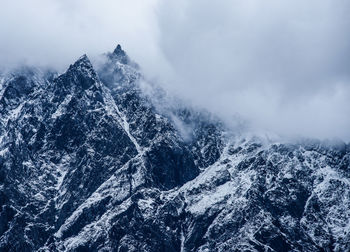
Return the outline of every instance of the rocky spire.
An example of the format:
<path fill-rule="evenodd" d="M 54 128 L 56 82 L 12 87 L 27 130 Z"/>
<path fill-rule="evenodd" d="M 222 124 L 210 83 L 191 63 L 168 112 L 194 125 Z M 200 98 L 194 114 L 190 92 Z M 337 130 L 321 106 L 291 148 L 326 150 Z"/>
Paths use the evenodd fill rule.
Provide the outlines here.
<path fill-rule="evenodd" d="M 111 56 L 112 56 L 112 58 L 117 60 L 121 63 L 123 64 L 127 64 L 129 63 L 129 59 L 127 55 L 123 49 L 121 47 L 119 43 L 113 52 Z"/>
<path fill-rule="evenodd" d="M 63 83 L 67 84 L 71 83 L 70 84 L 74 83 L 75 85 L 79 85 L 84 89 L 86 89 L 99 80 L 99 79 L 89 59 L 85 53 L 84 55 L 79 58 L 74 64 L 70 66 L 66 73 L 61 76 L 60 78 L 64 79 Z"/>

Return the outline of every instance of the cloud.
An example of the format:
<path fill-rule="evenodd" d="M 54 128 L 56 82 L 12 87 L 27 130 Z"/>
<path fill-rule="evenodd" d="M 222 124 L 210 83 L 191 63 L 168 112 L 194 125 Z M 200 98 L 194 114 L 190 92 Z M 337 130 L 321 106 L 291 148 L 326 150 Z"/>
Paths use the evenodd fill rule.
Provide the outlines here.
<path fill-rule="evenodd" d="M 117 0 L 22 0 L 15 1 L 9 0 L 2 0 L 0 10 L 0 66 L 5 67 L 22 63 L 41 65 L 64 69 L 77 58 L 86 52 L 90 56 L 113 50 L 117 43 L 121 43 L 130 52 L 143 60 L 153 54 L 155 47 L 153 27 L 155 22 L 153 12 L 156 0 L 133 0 L 129 1 Z M 143 51 L 140 46 L 141 41 L 144 45 Z"/>
<path fill-rule="evenodd" d="M 328 138 L 337 137 L 350 139 L 350 85 L 350 35 L 348 31 L 350 20 L 347 13 L 350 9 L 350 2 L 342 0 L 283 0 L 211 1 L 207 0 L 175 1 L 166 0 L 161 3 L 158 10 L 159 42 L 162 53 L 172 68 L 173 74 L 168 87 L 195 103 L 206 107 L 229 121 L 238 115 L 247 121 L 252 129 L 267 130 L 283 135 Z"/>
<path fill-rule="evenodd" d="M 23 63 L 53 67 L 62 71 L 82 54 L 87 53 L 90 58 L 107 51 L 112 51 L 118 42 L 142 68 L 150 79 L 161 82 L 164 87 L 197 105 L 206 108 L 234 125 L 240 117 L 252 130 L 267 131 L 289 136 L 304 136 L 326 138 L 338 137 L 350 140 L 350 49 L 349 18 L 350 2 L 346 0 L 224 0 L 220 1 L 198 0 L 98 0 L 2 0 L 0 11 L 0 68 L 15 66 Z"/>

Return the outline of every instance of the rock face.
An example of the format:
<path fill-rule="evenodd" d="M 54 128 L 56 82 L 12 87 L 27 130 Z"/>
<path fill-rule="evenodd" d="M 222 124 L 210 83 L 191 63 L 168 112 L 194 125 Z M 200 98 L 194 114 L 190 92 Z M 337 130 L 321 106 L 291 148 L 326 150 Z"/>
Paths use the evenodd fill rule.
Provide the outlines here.
<path fill-rule="evenodd" d="M 292 144 L 271 142 L 257 137 L 244 137 L 228 129 L 217 119 L 208 113 L 168 102 L 166 95 L 143 79 L 138 67 L 118 45 L 114 52 L 106 54 L 104 62 L 94 69 L 87 56 L 83 56 L 61 75 L 33 68 L 23 68 L 0 76 L 0 251 L 350 251 L 350 146 L 342 142 L 325 142 L 306 140 Z"/>

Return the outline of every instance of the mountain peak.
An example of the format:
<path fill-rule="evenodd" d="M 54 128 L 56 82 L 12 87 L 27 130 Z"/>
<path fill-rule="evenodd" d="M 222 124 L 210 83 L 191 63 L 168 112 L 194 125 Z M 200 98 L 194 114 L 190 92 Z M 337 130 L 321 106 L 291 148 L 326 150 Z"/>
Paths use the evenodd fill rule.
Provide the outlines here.
<path fill-rule="evenodd" d="M 91 62 L 86 54 L 83 55 L 69 67 L 68 71 L 75 71 L 90 72 L 94 72 L 93 67 Z"/>
<path fill-rule="evenodd" d="M 88 55 L 84 54 L 73 64 L 72 64 L 64 75 L 66 78 L 70 78 L 72 80 L 65 83 L 68 83 L 73 82 L 77 84 L 80 83 L 81 86 L 85 89 L 89 88 L 92 84 L 98 81 L 98 77 L 93 67 L 91 62 L 87 56 Z"/>
<path fill-rule="evenodd" d="M 118 44 L 117 47 L 116 47 L 111 55 L 111 58 L 115 59 L 121 63 L 124 64 L 128 64 L 129 60 L 129 59 L 127 55 L 123 49 L 122 48 L 120 44 Z"/>
<path fill-rule="evenodd" d="M 88 69 L 92 69 L 93 67 L 91 63 L 91 62 L 86 54 L 82 55 L 71 67 L 82 67 Z"/>
<path fill-rule="evenodd" d="M 125 51 L 123 50 L 122 49 L 120 44 L 119 43 L 113 52 L 114 54 L 119 55 L 125 55 Z"/>

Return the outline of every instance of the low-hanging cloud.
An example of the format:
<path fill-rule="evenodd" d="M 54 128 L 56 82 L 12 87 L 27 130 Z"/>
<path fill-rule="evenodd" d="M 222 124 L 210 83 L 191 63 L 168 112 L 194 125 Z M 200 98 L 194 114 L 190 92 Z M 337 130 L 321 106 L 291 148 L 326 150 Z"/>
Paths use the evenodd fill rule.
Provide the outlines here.
<path fill-rule="evenodd" d="M 161 80 L 165 88 L 198 105 L 206 108 L 234 125 L 239 117 L 247 122 L 252 130 L 267 131 L 289 136 L 299 136 L 350 139 L 350 35 L 348 31 L 350 24 L 350 2 L 346 0 L 243 0 L 224 0 L 220 1 L 198 0 L 98 0 L 2 0 L 0 11 L 0 68 L 12 67 L 22 63 L 53 67 L 61 71 L 85 52 L 91 57 L 112 49 L 119 42 L 130 56 L 138 62 L 148 77 Z"/>
<path fill-rule="evenodd" d="M 84 53 L 92 57 L 113 49 L 119 43 L 144 63 L 142 59 L 151 58 L 155 54 L 156 46 L 154 34 L 155 19 L 153 9 L 158 1 L 154 0 L 133 0 L 127 1 L 119 0 L 6 0 L 1 0 L 0 9 L 0 67 L 11 67 L 22 63 L 53 67 L 62 70 Z M 144 47 L 140 47 L 142 42 Z"/>
<path fill-rule="evenodd" d="M 350 2 L 343 0 L 283 0 L 211 1 L 207 0 L 177 1 L 162 1 L 158 10 L 159 36 L 159 45 L 173 72 L 169 87 L 195 103 L 201 105 L 222 116 L 228 121 L 234 121 L 237 115 L 247 121 L 252 129 L 271 131 L 283 135 L 328 138 L 337 137 L 350 140 L 350 34 L 348 30 L 350 26 Z"/>

